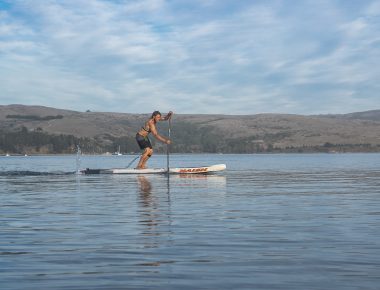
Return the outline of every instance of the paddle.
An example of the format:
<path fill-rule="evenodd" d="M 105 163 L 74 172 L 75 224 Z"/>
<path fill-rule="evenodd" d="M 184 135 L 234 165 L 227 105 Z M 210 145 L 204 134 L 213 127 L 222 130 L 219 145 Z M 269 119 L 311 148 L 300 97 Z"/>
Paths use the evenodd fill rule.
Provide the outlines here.
<path fill-rule="evenodd" d="M 139 155 L 135 157 L 126 167 L 127 168 L 129 168 L 135 160 L 137 160 L 140 156 Z"/>
<path fill-rule="evenodd" d="M 169 122 L 168 125 L 168 137 L 170 141 L 171 138 L 171 115 L 168 121 Z M 169 175 L 169 167 L 170 169 L 169 164 L 169 144 L 167 144 L 167 172 Z"/>

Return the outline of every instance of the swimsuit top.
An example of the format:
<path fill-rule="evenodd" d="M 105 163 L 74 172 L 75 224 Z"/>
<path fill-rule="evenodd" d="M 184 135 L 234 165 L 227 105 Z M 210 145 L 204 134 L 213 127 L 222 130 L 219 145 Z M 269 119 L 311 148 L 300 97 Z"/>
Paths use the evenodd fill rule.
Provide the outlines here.
<path fill-rule="evenodd" d="M 147 124 L 148 122 L 141 128 L 148 133 L 151 133 L 150 125 L 147 130 Z"/>

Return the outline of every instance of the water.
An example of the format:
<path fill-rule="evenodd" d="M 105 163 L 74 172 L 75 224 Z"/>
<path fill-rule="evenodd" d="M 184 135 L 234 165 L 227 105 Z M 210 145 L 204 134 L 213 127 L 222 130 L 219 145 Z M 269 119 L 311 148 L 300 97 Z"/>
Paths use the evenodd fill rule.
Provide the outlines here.
<path fill-rule="evenodd" d="M 185 166 L 227 163 L 227 171 L 218 175 L 183 176 L 149 175 L 142 176 L 116 175 L 77 176 L 76 173 L 77 156 L 17 157 L 0 157 L 0 289 L 380 289 L 380 154 L 286 154 L 281 155 L 171 155 L 170 166 Z M 135 156 L 80 156 L 81 167 L 101 168 L 126 166 Z M 149 162 L 150 167 L 166 167 L 166 155 L 155 155 Z"/>

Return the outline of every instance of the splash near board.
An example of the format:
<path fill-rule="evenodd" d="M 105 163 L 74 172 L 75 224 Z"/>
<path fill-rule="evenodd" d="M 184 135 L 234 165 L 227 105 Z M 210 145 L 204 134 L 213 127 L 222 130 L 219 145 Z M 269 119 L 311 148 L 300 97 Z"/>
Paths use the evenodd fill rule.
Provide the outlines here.
<path fill-rule="evenodd" d="M 160 168 L 138 169 L 125 168 L 103 169 L 92 169 L 88 168 L 80 171 L 81 174 L 163 174 L 168 172 L 167 168 Z M 213 173 L 225 170 L 227 166 L 224 164 L 217 164 L 217 165 L 197 167 L 170 168 L 168 173 L 173 174 L 202 174 Z"/>

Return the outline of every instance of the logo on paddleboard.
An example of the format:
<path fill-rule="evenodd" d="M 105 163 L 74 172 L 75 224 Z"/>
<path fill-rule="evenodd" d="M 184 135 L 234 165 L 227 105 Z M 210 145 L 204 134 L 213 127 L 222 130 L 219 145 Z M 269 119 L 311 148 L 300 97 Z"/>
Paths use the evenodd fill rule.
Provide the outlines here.
<path fill-rule="evenodd" d="M 203 168 L 190 168 L 180 169 L 179 172 L 182 173 L 194 173 L 207 172 L 208 170 L 209 169 L 205 167 Z"/>

